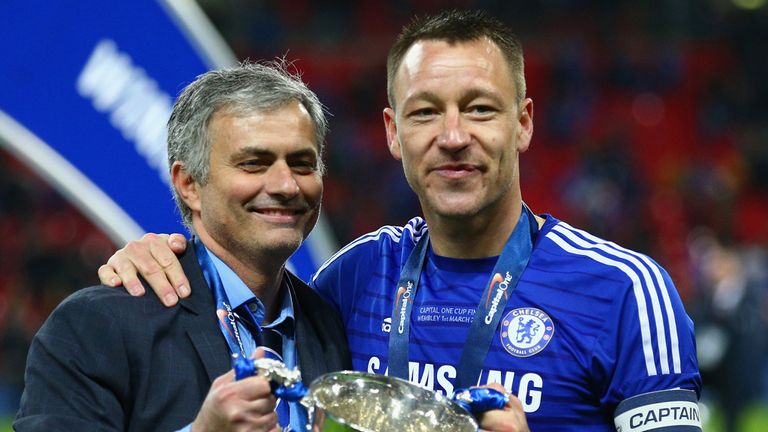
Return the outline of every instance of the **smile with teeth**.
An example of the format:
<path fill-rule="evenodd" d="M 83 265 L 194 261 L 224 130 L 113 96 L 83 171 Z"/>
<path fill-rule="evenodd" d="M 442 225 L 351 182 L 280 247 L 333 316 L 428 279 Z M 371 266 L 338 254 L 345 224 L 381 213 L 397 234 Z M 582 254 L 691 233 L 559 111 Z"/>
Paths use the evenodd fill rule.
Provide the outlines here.
<path fill-rule="evenodd" d="M 283 223 L 296 221 L 303 213 L 303 211 L 299 209 L 283 208 L 258 208 L 253 211 L 263 218 L 273 222 L 279 222 Z"/>
<path fill-rule="evenodd" d="M 273 215 L 289 215 L 298 214 L 299 212 L 298 210 L 292 209 L 259 209 L 255 211 L 262 214 Z"/>

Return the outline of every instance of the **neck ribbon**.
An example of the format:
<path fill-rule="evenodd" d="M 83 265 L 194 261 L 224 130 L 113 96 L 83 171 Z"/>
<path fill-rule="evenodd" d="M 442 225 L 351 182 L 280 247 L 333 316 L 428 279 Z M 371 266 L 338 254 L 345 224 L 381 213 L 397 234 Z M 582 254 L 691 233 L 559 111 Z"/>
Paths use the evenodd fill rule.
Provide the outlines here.
<path fill-rule="evenodd" d="M 248 358 L 248 354 L 245 349 L 237 323 L 237 317 L 233 311 L 219 275 L 209 255 L 209 251 L 203 245 L 199 238 L 195 237 L 194 242 L 197 257 L 203 274 L 207 283 L 213 292 L 216 308 L 216 312 L 220 328 L 234 359 L 238 357 Z"/>
<path fill-rule="evenodd" d="M 538 224 L 532 212 L 527 205 L 523 204 L 521 215 L 515 228 L 510 235 L 498 260 L 476 310 L 457 370 L 456 388 L 470 387 L 476 385 L 479 376 L 493 337 L 509 298 L 528 262 L 532 251 L 534 237 L 538 230 Z M 424 233 L 409 256 L 402 270 L 392 310 L 392 326 L 390 331 L 388 363 L 389 375 L 408 380 L 408 359 L 410 319 L 413 303 L 417 292 L 420 276 L 424 266 L 429 240 L 428 233 Z"/>

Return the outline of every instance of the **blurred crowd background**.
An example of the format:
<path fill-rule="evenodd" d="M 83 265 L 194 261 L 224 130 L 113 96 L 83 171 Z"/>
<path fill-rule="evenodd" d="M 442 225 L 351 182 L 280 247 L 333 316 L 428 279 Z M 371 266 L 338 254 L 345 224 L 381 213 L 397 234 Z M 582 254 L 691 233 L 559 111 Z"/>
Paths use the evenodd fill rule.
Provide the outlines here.
<path fill-rule="evenodd" d="M 538 213 L 548 213 L 600 236 L 651 255 L 670 272 L 697 328 L 699 359 L 705 383 L 704 410 L 710 414 L 710 431 L 768 430 L 768 348 L 768 6 L 765 0 L 627 0 L 471 1 L 397 0 L 389 2 L 313 1 L 200 0 L 200 4 L 240 59 L 269 59 L 286 54 L 332 113 L 327 149 L 324 212 L 340 246 L 384 224 L 401 224 L 419 212 L 418 204 L 386 146 L 381 110 L 386 106 L 385 57 L 397 32 L 414 15 L 452 8 L 485 9 L 511 26 L 524 42 L 529 95 L 535 102 L 535 131 L 531 148 L 522 158 L 521 176 L 525 201 Z M 96 282 L 96 268 L 118 247 L 34 173 L 0 149 L 0 417 L 14 415 L 23 384 L 23 370 L 28 343 L 51 310 L 68 292 Z"/>

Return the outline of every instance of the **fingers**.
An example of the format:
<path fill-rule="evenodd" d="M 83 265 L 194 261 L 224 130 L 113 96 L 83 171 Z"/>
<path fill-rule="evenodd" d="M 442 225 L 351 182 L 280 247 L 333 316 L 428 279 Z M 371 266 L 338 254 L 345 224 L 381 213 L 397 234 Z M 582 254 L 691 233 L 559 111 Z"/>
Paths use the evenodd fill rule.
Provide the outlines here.
<path fill-rule="evenodd" d="M 131 293 L 133 288 L 129 284 L 129 280 L 122 274 L 123 270 L 132 276 L 138 271 L 166 306 L 173 306 L 178 300 L 175 290 L 168 280 L 163 265 L 156 259 L 153 249 L 157 251 L 162 248 L 167 248 L 166 241 L 166 236 L 149 233 L 144 235 L 139 241 L 131 241 L 120 251 L 113 256 L 115 260 L 113 265 Z M 165 265 L 171 265 L 166 260 Z M 163 255 L 159 251 L 155 254 Z"/>
<path fill-rule="evenodd" d="M 515 396 L 510 394 L 509 396 L 509 400 L 507 403 L 507 408 L 511 409 L 517 412 L 523 413 L 523 417 L 524 415 L 524 409 L 522 405 L 522 402 Z"/>
<path fill-rule="evenodd" d="M 263 347 L 259 346 L 252 352 L 251 357 L 253 359 L 259 359 L 264 358 L 265 354 L 265 351 Z"/>
<path fill-rule="evenodd" d="M 100 267 L 98 271 L 99 277 L 102 284 L 114 287 L 122 283 L 131 295 L 137 296 L 145 294 L 145 289 L 140 280 L 139 275 L 143 277 L 160 299 L 165 306 L 174 306 L 178 301 L 179 297 L 184 298 L 189 296 L 191 292 L 188 280 L 175 253 L 182 253 L 187 247 L 186 240 L 182 234 L 159 234 L 147 233 L 139 240 L 130 242 L 123 248 L 119 250 L 108 260 L 107 264 Z"/>
<path fill-rule="evenodd" d="M 106 285 L 112 287 L 117 287 L 121 285 L 122 281 L 117 274 L 109 264 L 105 264 L 100 266 L 98 270 L 98 274 L 101 284 Z"/>
<path fill-rule="evenodd" d="M 254 375 L 235 382 L 235 370 L 231 368 L 228 372 L 216 378 L 212 384 L 210 393 L 213 393 L 215 389 L 218 392 L 216 396 L 222 399 L 226 399 L 230 397 L 234 397 L 245 400 L 269 399 L 272 400 L 273 405 L 276 400 L 272 394 L 270 384 L 261 376 Z"/>
<path fill-rule="evenodd" d="M 190 294 L 189 283 L 173 250 L 182 251 L 186 248 L 186 242 L 180 234 L 170 235 L 147 233 L 140 240 L 129 242 L 126 246 L 119 250 L 108 260 L 107 264 L 99 269 L 99 276 L 102 283 L 111 286 L 115 286 L 122 283 L 130 294 L 135 296 L 144 294 L 145 290 L 139 278 L 139 274 L 142 276 L 166 306 L 172 306 L 177 303 L 179 296 L 186 297 Z"/>
<path fill-rule="evenodd" d="M 512 411 L 505 409 L 503 410 L 492 410 L 478 416 L 478 421 L 481 430 L 499 432 L 529 432 L 524 413 Z"/>
<path fill-rule="evenodd" d="M 274 411 L 263 415 L 259 415 L 247 414 L 242 416 L 242 418 L 237 421 L 232 422 L 234 426 L 233 431 L 253 432 L 260 432 L 283 431 L 279 428 L 278 421 L 278 416 Z"/>
<path fill-rule="evenodd" d="M 168 244 L 172 251 L 176 254 L 181 254 L 186 250 L 187 244 L 186 238 L 181 234 L 175 233 L 167 237 Z"/>
<path fill-rule="evenodd" d="M 139 242 L 130 242 L 125 248 L 131 261 L 142 276 L 164 305 L 169 307 L 175 305 L 178 301 L 178 296 L 166 273 L 166 268 L 172 268 L 171 261 L 178 261 L 172 252 L 168 251 L 167 240 L 167 235 L 150 234 L 144 235 Z"/>
<path fill-rule="evenodd" d="M 240 398 L 247 400 L 267 399 L 271 401 L 273 406 L 270 408 L 274 410 L 274 403 L 276 402 L 276 398 L 272 395 L 270 383 L 261 376 L 255 375 L 233 382 L 233 389 Z"/>
<path fill-rule="evenodd" d="M 185 298 L 190 295 L 189 283 L 185 275 L 180 262 L 176 254 L 184 252 L 186 248 L 186 241 L 181 234 L 174 234 L 172 235 L 159 235 L 161 242 L 154 239 L 149 243 L 149 252 L 157 264 L 161 267 L 162 271 L 158 271 L 158 280 L 161 285 L 156 288 L 150 283 L 155 290 L 166 305 L 175 304 L 176 300 L 175 296 Z M 173 290 L 174 296 L 169 297 L 170 291 L 165 283 L 169 283 Z"/>
<path fill-rule="evenodd" d="M 235 369 L 231 369 L 226 373 L 219 376 L 213 381 L 211 387 L 211 391 L 218 388 L 223 386 L 226 384 L 235 380 Z"/>
<path fill-rule="evenodd" d="M 529 432 L 524 410 L 521 401 L 515 396 L 508 393 L 504 387 L 497 383 L 484 386 L 501 392 L 508 395 L 508 400 L 504 408 L 496 410 L 491 410 L 478 415 L 478 422 L 481 430 L 488 431 L 523 432 Z"/>
<path fill-rule="evenodd" d="M 230 371 L 215 379 L 193 425 L 193 431 L 200 430 L 242 430 L 273 431 L 277 426 L 277 416 L 275 412 L 276 399 L 271 393 L 270 385 L 263 377 L 255 376 L 238 381 L 234 381 L 234 370 Z"/>
<path fill-rule="evenodd" d="M 126 256 L 125 248 L 119 250 L 109 258 L 106 267 L 109 267 L 129 293 L 134 296 L 139 296 L 145 293 L 144 288 L 139 279 L 135 268 Z M 101 275 L 106 272 L 101 270 L 106 266 L 102 266 L 99 271 L 101 282 L 107 284 Z M 115 282 L 114 277 L 111 282 Z"/>
<path fill-rule="evenodd" d="M 274 405 L 271 410 L 268 406 L 260 406 L 259 404 L 245 401 L 233 401 L 225 405 L 221 406 L 214 410 L 204 404 L 192 425 L 192 431 L 246 431 L 251 432 L 258 431 L 281 431 L 278 425 L 278 417 L 276 412 L 274 412 Z"/>

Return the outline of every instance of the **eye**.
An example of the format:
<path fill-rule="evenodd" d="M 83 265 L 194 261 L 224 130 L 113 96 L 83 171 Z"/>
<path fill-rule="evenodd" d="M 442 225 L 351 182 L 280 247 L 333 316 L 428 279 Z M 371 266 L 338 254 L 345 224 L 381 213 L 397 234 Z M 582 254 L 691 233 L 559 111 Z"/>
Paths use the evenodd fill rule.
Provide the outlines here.
<path fill-rule="evenodd" d="M 318 165 L 316 159 L 299 159 L 290 162 L 290 166 L 292 171 L 298 174 L 302 175 L 306 175 L 314 173 L 318 170 Z"/>
<path fill-rule="evenodd" d="M 262 159 L 249 159 L 239 162 L 237 166 L 241 169 L 248 172 L 256 172 L 265 169 L 269 164 L 268 162 Z"/>
<path fill-rule="evenodd" d="M 470 105 L 466 110 L 467 113 L 473 116 L 479 117 L 483 118 L 492 116 L 498 111 L 495 107 L 488 105 Z"/>
<path fill-rule="evenodd" d="M 430 119 L 437 115 L 438 113 L 436 109 L 431 107 L 427 107 L 416 109 L 410 112 L 408 116 L 413 119 L 418 120 L 425 120 Z"/>

